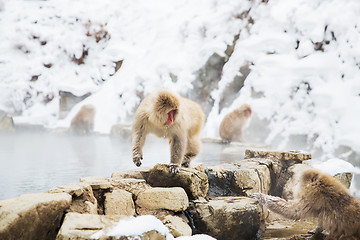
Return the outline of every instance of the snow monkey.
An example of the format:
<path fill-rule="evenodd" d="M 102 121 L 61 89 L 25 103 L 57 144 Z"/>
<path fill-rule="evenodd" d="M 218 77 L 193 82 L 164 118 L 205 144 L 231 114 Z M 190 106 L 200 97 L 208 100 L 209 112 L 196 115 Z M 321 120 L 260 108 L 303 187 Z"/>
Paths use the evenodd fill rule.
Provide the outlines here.
<path fill-rule="evenodd" d="M 254 193 L 250 195 L 271 210 L 284 216 L 296 220 L 301 218 L 312 217 L 318 218 L 319 222 L 319 227 L 325 230 L 329 235 L 324 239 L 329 240 L 351 240 L 360 239 L 360 201 L 354 197 L 348 192 L 347 188 L 331 176 L 323 173 L 315 169 L 308 169 L 302 174 L 298 188 L 295 195 L 295 199 L 287 201 L 281 198 L 267 195 L 260 193 Z"/>
<path fill-rule="evenodd" d="M 139 168 L 143 156 L 142 149 L 144 145 L 146 136 L 149 132 L 161 137 L 169 139 L 171 157 L 169 167 L 169 172 L 174 174 L 178 172 L 180 164 L 185 167 L 189 167 L 191 159 L 199 153 L 200 145 L 200 141 L 199 134 L 204 121 L 204 114 L 197 103 L 166 90 L 159 90 L 145 97 L 139 106 L 135 114 L 132 130 L 132 145 L 133 161 Z"/>
<path fill-rule="evenodd" d="M 93 131 L 94 121 L 95 112 L 95 108 L 92 104 L 87 104 L 82 106 L 78 113 L 75 115 L 71 121 L 70 130 L 75 133 L 80 134 L 85 134 L 89 133 Z"/>
<path fill-rule="evenodd" d="M 236 141 L 243 141 L 242 134 L 243 128 L 246 122 L 249 118 L 251 116 L 252 112 L 250 105 L 247 104 L 243 104 L 238 108 L 231 112 L 226 115 L 225 116 L 220 125 L 219 132 L 220 137 L 227 142 Z"/>

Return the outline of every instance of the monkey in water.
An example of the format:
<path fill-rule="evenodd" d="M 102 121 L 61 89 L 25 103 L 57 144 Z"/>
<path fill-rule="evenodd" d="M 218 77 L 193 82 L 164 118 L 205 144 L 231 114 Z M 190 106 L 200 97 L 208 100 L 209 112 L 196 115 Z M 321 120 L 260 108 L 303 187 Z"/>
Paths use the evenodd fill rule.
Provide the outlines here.
<path fill-rule="evenodd" d="M 243 128 L 247 120 L 248 120 L 252 113 L 252 110 L 249 104 L 243 104 L 238 108 L 231 112 L 226 115 L 225 116 L 220 125 L 219 130 L 219 134 L 221 138 L 222 139 L 226 142 L 237 141 L 243 142 L 243 139 L 242 134 Z"/>
<path fill-rule="evenodd" d="M 351 240 L 360 239 L 360 201 L 349 193 L 348 189 L 332 176 L 323 173 L 315 169 L 308 169 L 303 172 L 295 193 L 295 199 L 287 201 L 281 198 L 267 195 L 262 193 L 253 193 L 249 195 L 257 200 L 261 204 L 266 206 L 269 210 L 295 220 L 310 217 L 318 218 L 320 230 L 321 228 L 330 234 L 324 239 L 329 240 Z"/>
<path fill-rule="evenodd" d="M 161 137 L 169 139 L 171 157 L 169 167 L 169 172 L 174 174 L 178 172 L 180 164 L 185 167 L 189 167 L 191 159 L 199 153 L 200 145 L 200 140 L 199 136 L 204 120 L 204 114 L 197 103 L 166 90 L 159 90 L 145 97 L 139 106 L 135 114 L 132 129 L 132 137 L 131 135 L 132 147 L 133 161 L 139 168 L 143 156 L 142 149 L 144 145 L 146 136 L 149 132 Z"/>
<path fill-rule="evenodd" d="M 87 104 L 82 106 L 78 113 L 75 115 L 71 121 L 70 128 L 71 132 L 79 134 L 87 134 L 92 132 L 93 130 L 94 124 L 95 108 L 92 104 Z"/>

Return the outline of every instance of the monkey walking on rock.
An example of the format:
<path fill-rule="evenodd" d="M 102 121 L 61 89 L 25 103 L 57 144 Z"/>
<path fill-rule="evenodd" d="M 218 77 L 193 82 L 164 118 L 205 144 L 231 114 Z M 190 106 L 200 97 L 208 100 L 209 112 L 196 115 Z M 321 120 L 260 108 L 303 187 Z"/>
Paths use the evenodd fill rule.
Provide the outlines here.
<path fill-rule="evenodd" d="M 142 149 L 145 143 L 146 134 L 152 133 L 163 138 L 169 139 L 171 157 L 169 167 L 169 171 L 174 174 L 179 171 L 180 164 L 185 167 L 189 167 L 191 159 L 199 153 L 200 145 L 200 140 L 199 136 L 204 120 L 204 114 L 197 103 L 166 90 L 159 90 L 145 97 L 139 106 L 135 114 L 132 130 L 132 137 L 131 135 L 133 160 L 137 167 L 141 165 L 141 161 L 143 157 Z"/>
<path fill-rule="evenodd" d="M 279 197 L 270 196 L 262 193 L 253 193 L 249 195 L 257 200 L 261 204 L 266 206 L 269 210 L 295 220 L 303 218 L 312 217 L 317 218 L 319 222 L 319 227 L 325 230 L 328 234 L 326 240 L 360 240 L 360 201 L 349 193 L 348 189 L 330 175 L 321 172 L 315 169 L 309 169 L 303 172 L 298 188 L 295 194 L 295 199 L 287 201 Z"/>

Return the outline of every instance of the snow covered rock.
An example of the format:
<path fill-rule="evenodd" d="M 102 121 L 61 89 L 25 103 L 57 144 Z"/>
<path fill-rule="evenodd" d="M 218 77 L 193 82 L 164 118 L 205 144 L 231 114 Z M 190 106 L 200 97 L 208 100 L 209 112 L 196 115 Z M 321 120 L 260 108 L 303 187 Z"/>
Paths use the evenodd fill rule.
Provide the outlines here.
<path fill-rule="evenodd" d="M 63 186 L 59 186 L 48 191 L 50 193 L 59 193 L 63 192 L 67 193 L 72 196 L 72 200 L 71 205 L 68 211 L 71 212 L 97 214 L 97 201 L 95 197 L 94 196 L 93 191 L 91 187 L 88 183 L 81 182 L 79 183 L 68 184 Z"/>
<path fill-rule="evenodd" d="M 207 193 L 209 185 L 208 180 L 206 174 L 197 170 L 190 168 L 180 168 L 178 173 L 173 175 L 174 174 L 169 173 L 169 169 L 167 164 L 156 164 L 150 171 L 148 181 L 152 186 L 157 187 L 181 187 L 185 190 L 187 194 L 190 199 L 196 199 L 200 197 L 205 197 Z"/>
<path fill-rule="evenodd" d="M 68 193 L 43 193 L 41 194 L 28 194 L 22 195 L 17 198 L 0 201 L 0 239 L 48 239 L 54 239 L 60 226 L 65 210 L 70 207 L 71 197 Z"/>
<path fill-rule="evenodd" d="M 199 201 L 201 200 L 194 201 L 194 205 L 192 211 L 192 215 L 196 229 L 202 233 L 207 234 L 217 239 L 235 240 L 240 239 L 246 240 L 255 239 L 256 236 L 261 227 L 262 221 L 264 217 L 262 208 L 252 199 L 244 197 L 219 197 L 215 198 L 212 198 L 208 201 Z"/>
<path fill-rule="evenodd" d="M 153 187 L 155 188 L 147 189 L 142 192 L 137 196 L 136 205 L 137 205 L 143 208 L 154 209 L 165 209 L 175 211 L 177 212 L 186 210 L 189 205 L 188 197 L 186 193 L 183 188 L 179 187 L 164 188 L 158 187 Z"/>
<path fill-rule="evenodd" d="M 135 205 L 131 193 L 124 190 L 119 189 L 115 189 L 111 192 L 105 193 L 104 212 L 107 215 L 117 215 L 134 216 L 135 214 Z"/>
<path fill-rule="evenodd" d="M 178 216 L 166 215 L 162 221 L 164 225 L 168 228 L 170 232 L 174 237 L 187 236 L 191 236 L 192 234 L 192 230 L 191 228 L 184 219 L 184 218 Z"/>

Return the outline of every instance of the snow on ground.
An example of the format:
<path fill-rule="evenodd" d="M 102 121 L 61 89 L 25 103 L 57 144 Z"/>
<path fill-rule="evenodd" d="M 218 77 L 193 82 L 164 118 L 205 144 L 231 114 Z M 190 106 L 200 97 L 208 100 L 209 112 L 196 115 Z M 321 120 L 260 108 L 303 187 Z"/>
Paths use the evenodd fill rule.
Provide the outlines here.
<path fill-rule="evenodd" d="M 0 109 L 16 114 L 15 122 L 41 123 L 49 127 L 68 126 L 72 117 L 83 103 L 93 103 L 97 109 L 94 130 L 107 133 L 115 122 L 130 120 L 141 97 L 160 87 L 169 88 L 181 94 L 191 91 L 196 71 L 201 68 L 213 53 L 223 56 L 227 45 L 232 45 L 235 35 L 239 34 L 234 51 L 224 66 L 221 79 L 211 93 L 214 105 L 209 114 L 202 134 L 208 137 L 217 136 L 219 122 L 225 114 L 245 102 L 251 104 L 257 117 L 268 125 L 249 126 L 248 131 L 256 129 L 268 133 L 261 140 L 278 148 L 295 147 L 292 138 L 305 136 L 299 146 L 318 153 L 323 161 L 336 156 L 338 147 L 345 146 L 360 153 L 360 80 L 360 2 L 356 0 L 323 0 L 271 1 L 265 3 L 259 0 L 201 0 L 197 1 L 185 0 L 176 1 L 156 0 L 125 0 L 117 2 L 108 0 L 93 2 L 82 0 L 14 1 L 0 1 Z M 226 89 L 246 62 L 251 62 L 251 70 L 240 92 L 229 107 L 221 109 L 220 102 Z M 76 95 L 92 92 L 91 96 L 75 107 L 65 120 L 58 120 L 59 104 L 59 90 L 70 91 Z M 123 60 L 120 70 L 115 71 L 116 64 Z"/>

